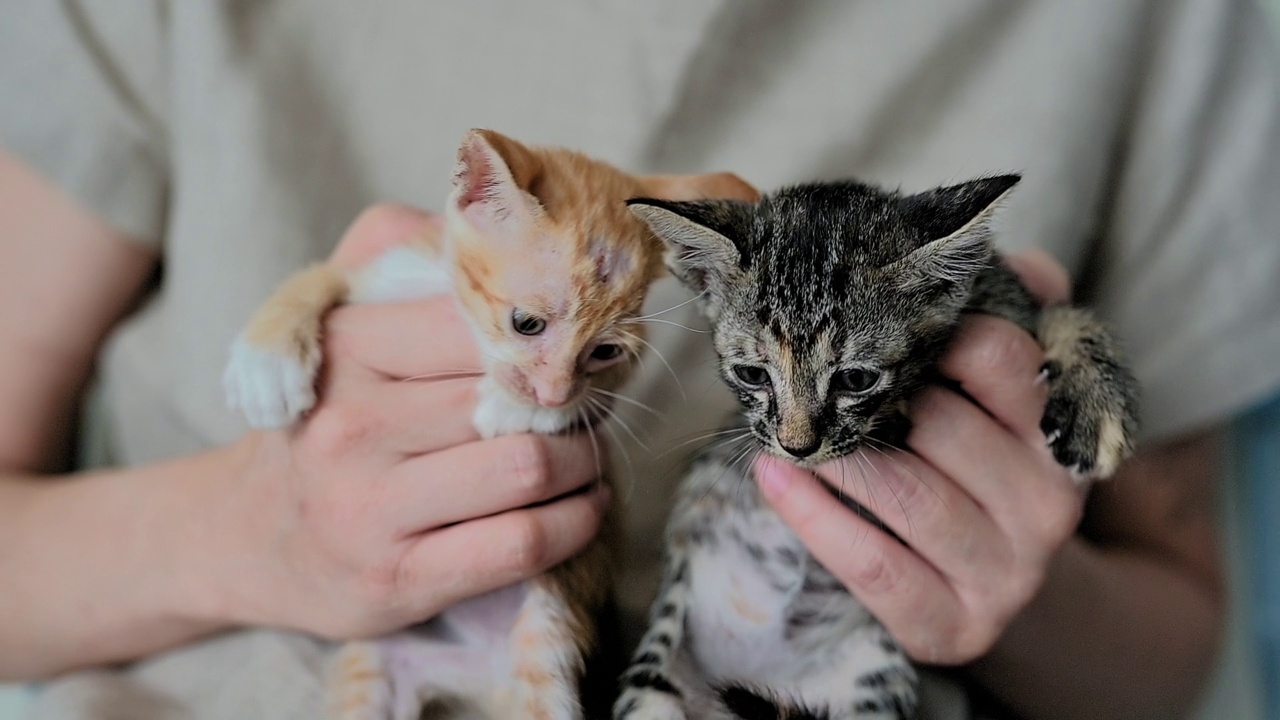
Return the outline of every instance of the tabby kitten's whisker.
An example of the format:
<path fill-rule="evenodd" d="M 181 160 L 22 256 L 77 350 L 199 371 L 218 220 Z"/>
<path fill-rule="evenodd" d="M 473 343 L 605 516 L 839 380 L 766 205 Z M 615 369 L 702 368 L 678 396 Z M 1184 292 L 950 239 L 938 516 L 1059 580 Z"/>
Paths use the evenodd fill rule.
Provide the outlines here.
<path fill-rule="evenodd" d="M 901 496 L 893 483 L 880 483 L 886 486 L 894 497 L 899 506 L 902 516 L 907 524 L 908 537 L 915 537 L 916 533 L 913 521 Z M 873 466 L 872 465 L 870 458 L 865 458 L 865 453 L 866 448 L 860 448 L 857 452 L 858 455 L 864 457 L 869 467 Z M 876 448 L 868 446 L 873 450 L 883 453 Z M 883 473 L 877 473 L 882 479 Z"/>
<path fill-rule="evenodd" d="M 908 452 L 877 439 L 868 437 L 864 438 L 871 443 L 867 446 L 887 459 L 904 472 L 910 475 L 924 486 L 946 507 L 945 498 L 929 483 L 909 466 L 893 455 L 875 445 L 880 445 L 892 452 Z"/>
<path fill-rule="evenodd" d="M 750 443 L 752 438 L 740 438 L 729 442 L 726 450 L 729 454 L 730 459 L 722 463 L 722 470 L 715 480 L 710 483 L 702 494 L 698 497 L 697 504 L 701 504 L 708 496 L 720 483 L 727 474 L 734 469 L 734 461 L 741 453 L 749 451 L 751 448 Z M 745 445 L 745 447 L 738 448 Z"/>
<path fill-rule="evenodd" d="M 751 429 L 740 429 L 734 428 L 732 429 L 724 430 L 700 434 L 690 439 L 685 440 L 676 445 L 671 447 L 654 457 L 658 459 L 689 445 L 700 441 L 726 435 L 732 435 L 736 437 L 751 437 Z"/>

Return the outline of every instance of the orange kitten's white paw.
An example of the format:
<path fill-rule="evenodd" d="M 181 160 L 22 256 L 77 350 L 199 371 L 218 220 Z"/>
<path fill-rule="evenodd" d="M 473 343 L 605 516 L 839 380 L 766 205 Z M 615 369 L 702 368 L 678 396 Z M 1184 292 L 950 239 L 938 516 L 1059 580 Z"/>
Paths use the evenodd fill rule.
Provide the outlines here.
<path fill-rule="evenodd" d="M 300 359 L 262 348 L 249 342 L 242 336 L 234 342 L 223 379 L 226 400 L 230 408 L 240 411 L 252 427 L 263 429 L 281 428 L 290 424 L 313 406 L 316 400 L 314 384 L 320 361 L 319 348 L 309 349 Z"/>

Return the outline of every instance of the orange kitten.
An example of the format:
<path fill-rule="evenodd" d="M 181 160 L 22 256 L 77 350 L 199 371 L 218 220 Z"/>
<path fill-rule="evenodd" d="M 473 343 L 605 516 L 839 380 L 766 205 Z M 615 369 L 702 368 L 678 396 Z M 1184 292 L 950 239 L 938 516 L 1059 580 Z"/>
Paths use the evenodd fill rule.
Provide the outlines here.
<path fill-rule="evenodd" d="M 568 149 L 527 147 L 494 131 L 472 130 L 461 145 L 442 234 L 387 251 L 352 273 L 326 263 L 306 269 L 284 284 L 255 315 L 234 346 L 224 379 L 229 401 L 256 427 L 281 427 L 294 421 L 315 403 L 314 383 L 321 361 L 320 331 L 325 313 L 340 303 L 392 301 L 452 292 L 472 330 L 486 366 L 472 422 L 484 437 L 521 432 L 553 433 L 600 420 L 598 408 L 627 380 L 644 345 L 642 323 L 637 319 L 649 285 L 664 272 L 661 244 L 624 204 L 635 195 L 684 200 L 716 197 L 755 200 L 757 192 L 734 175 L 634 176 Z M 347 719 L 415 719 L 430 702 L 460 702 L 496 720 L 520 718 L 576 720 L 585 716 L 579 688 L 589 658 L 598 648 L 598 619 L 611 595 L 609 521 L 603 532 L 581 555 L 532 580 L 461 603 L 421 626 L 372 641 L 346 643 L 338 656 L 330 683 L 332 716 Z"/>

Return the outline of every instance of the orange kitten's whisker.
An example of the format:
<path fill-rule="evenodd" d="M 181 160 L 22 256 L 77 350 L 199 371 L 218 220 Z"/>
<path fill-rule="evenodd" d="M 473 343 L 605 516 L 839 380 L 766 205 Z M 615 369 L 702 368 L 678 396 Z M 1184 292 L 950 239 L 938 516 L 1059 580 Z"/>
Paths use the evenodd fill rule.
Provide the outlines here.
<path fill-rule="evenodd" d="M 602 466 L 602 458 L 595 431 L 585 408 L 580 406 L 576 409 L 576 413 L 583 425 L 587 433 L 592 446 L 597 474 L 597 479 L 603 479 L 604 474 Z"/>
<path fill-rule="evenodd" d="M 623 459 L 627 469 L 628 482 L 622 500 L 624 503 L 629 502 L 636 486 L 636 480 L 633 462 L 625 444 L 621 440 L 607 421 L 601 425 L 613 441 L 614 447 L 618 448 L 623 454 Z"/>
<path fill-rule="evenodd" d="M 636 434 L 624 420 L 611 408 L 605 405 L 599 400 L 588 395 L 585 399 L 594 406 L 596 407 L 599 412 L 603 413 L 603 417 L 616 421 L 641 448 L 647 452 L 651 451 L 644 442 L 640 440 Z"/>
<path fill-rule="evenodd" d="M 625 333 L 630 337 L 644 345 L 656 355 L 666 368 L 676 383 L 683 400 L 687 402 L 688 398 L 679 377 L 665 357 L 652 343 L 642 337 L 633 333 Z"/>
<path fill-rule="evenodd" d="M 449 379 L 472 378 L 483 377 L 484 373 L 482 371 L 468 370 L 451 370 L 432 373 L 428 373 L 400 378 L 397 380 L 400 382 L 406 382 L 431 379 Z"/>
<path fill-rule="evenodd" d="M 642 320 L 636 319 L 641 322 L 665 324 L 681 328 L 690 332 L 701 334 L 710 334 L 711 331 L 695 329 L 676 322 L 663 319 L 652 318 Z"/>
<path fill-rule="evenodd" d="M 678 309 L 698 300 L 705 296 L 708 292 L 704 290 L 703 292 L 685 301 L 664 310 L 635 318 L 633 320 L 648 320 L 671 311 Z"/>
<path fill-rule="evenodd" d="M 661 418 L 662 414 L 655 410 L 651 407 L 634 399 L 621 394 L 600 388 L 590 387 L 589 391 L 603 394 L 608 397 L 623 401 L 647 411 L 657 417 Z"/>

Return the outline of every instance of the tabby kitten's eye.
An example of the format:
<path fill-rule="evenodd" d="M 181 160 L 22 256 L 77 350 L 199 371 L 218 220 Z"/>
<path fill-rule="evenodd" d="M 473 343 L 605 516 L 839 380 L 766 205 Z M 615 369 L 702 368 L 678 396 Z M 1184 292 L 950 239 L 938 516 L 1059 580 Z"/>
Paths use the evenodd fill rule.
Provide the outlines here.
<path fill-rule="evenodd" d="M 590 356 L 594 360 L 611 360 L 619 357 L 622 353 L 622 349 L 620 345 L 609 343 L 602 343 L 593 349 Z"/>
<path fill-rule="evenodd" d="M 761 366 L 743 365 L 733 367 L 733 373 L 740 381 L 749 386 L 756 387 L 767 385 L 769 382 L 769 376 L 767 370 Z"/>
<path fill-rule="evenodd" d="M 514 330 L 522 335 L 533 336 L 540 334 L 546 328 L 546 321 L 542 318 L 527 314 L 517 308 L 512 311 L 512 326 Z"/>
<path fill-rule="evenodd" d="M 837 372 L 833 379 L 833 385 L 838 390 L 859 394 L 867 392 L 876 386 L 882 374 L 878 371 L 869 369 L 851 369 Z"/>

